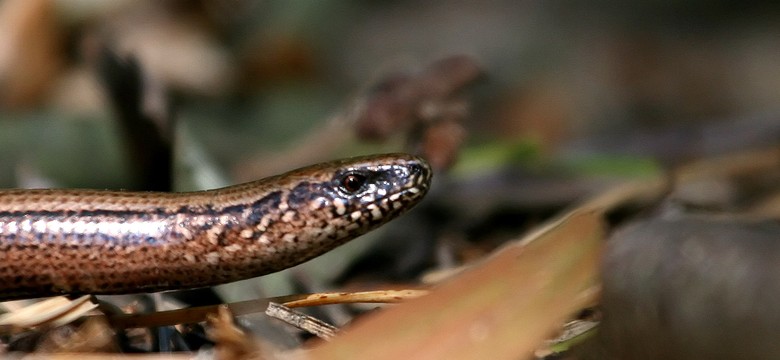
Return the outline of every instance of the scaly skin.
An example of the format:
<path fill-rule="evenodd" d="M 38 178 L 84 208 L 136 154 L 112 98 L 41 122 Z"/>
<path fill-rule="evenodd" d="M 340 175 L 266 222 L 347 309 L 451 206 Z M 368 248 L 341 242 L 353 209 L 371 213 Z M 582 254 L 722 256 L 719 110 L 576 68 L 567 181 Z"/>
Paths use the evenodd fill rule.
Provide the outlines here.
<path fill-rule="evenodd" d="M 208 191 L 181 193 L 128 192 L 88 190 L 0 190 L 0 300 L 5 300 L 67 294 L 110 294 L 147 292 L 208 286 L 259 276 L 284 269 L 306 261 L 385 223 L 411 208 L 424 196 L 430 186 L 431 170 L 424 160 L 404 153 L 360 157 L 314 165 L 258 181 Z"/>

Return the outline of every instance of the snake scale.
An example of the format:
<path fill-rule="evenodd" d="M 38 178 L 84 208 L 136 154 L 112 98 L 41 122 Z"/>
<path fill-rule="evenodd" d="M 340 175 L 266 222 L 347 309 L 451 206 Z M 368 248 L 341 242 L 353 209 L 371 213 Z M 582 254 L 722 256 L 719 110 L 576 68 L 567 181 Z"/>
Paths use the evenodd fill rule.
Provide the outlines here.
<path fill-rule="evenodd" d="M 22 190 L 18 189 L 0 190 L 0 300 L 6 300 L 68 294 L 119 294 L 202 287 L 254 277 L 285 269 L 308 260 L 385 223 L 408 210 L 421 200 L 429 188 L 432 174 L 429 165 L 422 159 L 407 154 L 386 154 L 360 157 L 317 164 L 253 182 L 208 191 L 172 193 L 53 189 Z"/>

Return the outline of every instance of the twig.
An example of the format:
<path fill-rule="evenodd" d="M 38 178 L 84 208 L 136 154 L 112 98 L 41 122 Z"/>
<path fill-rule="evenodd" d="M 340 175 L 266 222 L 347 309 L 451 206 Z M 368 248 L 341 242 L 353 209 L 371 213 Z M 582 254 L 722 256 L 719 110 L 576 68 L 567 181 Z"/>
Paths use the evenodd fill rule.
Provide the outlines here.
<path fill-rule="evenodd" d="M 269 303 L 265 313 L 269 316 L 278 319 L 298 328 L 309 332 L 325 340 L 329 340 L 335 336 L 338 330 L 337 328 L 318 319 L 291 309 L 283 305 L 272 302 Z"/>
<path fill-rule="evenodd" d="M 264 299 L 251 300 L 225 304 L 233 315 L 237 316 L 260 312 L 270 302 L 282 303 L 286 306 L 293 307 L 316 306 L 320 305 L 344 303 L 395 303 L 424 295 L 428 292 L 424 290 L 379 290 L 372 291 L 349 293 L 340 292 L 290 295 Z M 158 312 L 150 314 L 131 314 L 110 316 L 109 321 L 112 326 L 117 329 L 162 326 L 186 323 L 196 323 L 204 320 L 208 314 L 215 313 L 220 305 L 213 305 Z"/>

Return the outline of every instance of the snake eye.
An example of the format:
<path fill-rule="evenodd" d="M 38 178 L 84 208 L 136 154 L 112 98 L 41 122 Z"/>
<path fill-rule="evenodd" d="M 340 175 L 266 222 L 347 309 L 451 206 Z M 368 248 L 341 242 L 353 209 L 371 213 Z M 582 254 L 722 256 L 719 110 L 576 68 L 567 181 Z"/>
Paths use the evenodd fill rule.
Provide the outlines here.
<path fill-rule="evenodd" d="M 340 186 L 345 190 L 350 193 L 354 193 L 360 190 L 367 180 L 366 176 L 358 174 L 352 173 L 353 174 L 348 174 L 342 178 Z"/>

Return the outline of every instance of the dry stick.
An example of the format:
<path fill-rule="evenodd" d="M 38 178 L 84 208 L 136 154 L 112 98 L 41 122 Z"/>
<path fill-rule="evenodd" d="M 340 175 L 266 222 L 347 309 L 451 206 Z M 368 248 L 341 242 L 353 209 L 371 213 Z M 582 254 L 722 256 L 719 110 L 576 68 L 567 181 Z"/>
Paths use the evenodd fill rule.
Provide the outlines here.
<path fill-rule="evenodd" d="M 271 302 L 266 310 L 265 314 L 271 317 L 278 319 L 298 328 L 308 332 L 328 341 L 336 335 L 338 329 L 335 327 L 318 319 L 300 312 L 295 311 L 286 306 Z"/>
<path fill-rule="evenodd" d="M 36 354 L 28 354 L 19 358 L 26 360 L 192 360 L 194 357 L 192 353 L 179 353 L 151 354 L 153 353 L 139 354 L 111 353 L 102 353 L 98 352 L 94 353 L 78 352 L 80 353 L 58 353 Z"/>
<path fill-rule="evenodd" d="M 310 306 L 343 303 L 393 303 L 418 297 L 428 293 L 424 290 L 380 290 L 350 293 L 330 293 L 302 294 L 244 301 L 226 304 L 232 314 L 237 316 L 260 312 L 271 302 L 282 303 L 290 307 Z M 162 326 L 186 323 L 194 323 L 203 321 L 208 314 L 216 312 L 218 307 L 223 305 L 195 307 L 168 311 L 163 311 L 150 314 L 132 314 L 112 316 L 108 318 L 111 325 L 117 329 L 144 327 Z"/>
<path fill-rule="evenodd" d="M 338 292 L 290 295 L 264 299 L 258 299 L 225 304 L 197 307 L 143 314 L 94 315 L 98 316 L 106 316 L 110 324 L 116 329 L 151 327 L 172 325 L 186 323 L 195 323 L 204 321 L 209 314 L 216 313 L 219 306 L 227 306 L 233 315 L 237 316 L 260 312 L 266 307 L 269 302 L 276 302 L 292 308 L 297 307 L 352 303 L 395 303 L 426 295 L 428 290 L 382 290 L 347 293 L 348 292 Z M 10 333 L 13 329 L 13 324 L 0 325 L 0 333 Z"/>
<path fill-rule="evenodd" d="M 348 293 L 346 292 L 322 293 L 296 295 L 296 299 L 289 298 L 281 302 L 286 306 L 292 308 L 298 307 L 328 305 L 333 304 L 358 303 L 396 303 L 415 298 L 428 294 L 428 290 L 417 290 L 408 289 L 404 290 L 380 290 Z"/>

